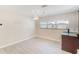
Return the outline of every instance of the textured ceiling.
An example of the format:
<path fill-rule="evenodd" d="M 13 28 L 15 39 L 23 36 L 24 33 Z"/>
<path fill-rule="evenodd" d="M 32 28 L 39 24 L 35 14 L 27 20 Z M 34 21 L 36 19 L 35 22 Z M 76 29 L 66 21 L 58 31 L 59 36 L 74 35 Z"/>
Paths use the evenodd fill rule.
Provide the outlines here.
<path fill-rule="evenodd" d="M 0 11 L 2 8 L 2 10 L 6 8 L 6 10 L 11 9 L 15 10 L 17 14 L 18 13 L 28 16 L 26 17 L 30 17 L 41 16 L 46 16 L 59 14 L 64 13 L 75 11 L 79 9 L 79 5 L 47 5 L 47 7 L 42 8 L 41 6 L 43 5 L 16 5 L 12 6 L 8 5 L 10 6 L 0 6 Z"/>
<path fill-rule="evenodd" d="M 18 6 L 19 10 L 23 11 L 22 10 L 27 13 L 25 14 L 28 16 L 46 16 L 59 14 L 64 13 L 75 11 L 77 11 L 79 9 L 79 5 L 47 5 L 47 7 L 42 8 L 41 6 L 43 5 L 28 5 L 24 6 Z"/>

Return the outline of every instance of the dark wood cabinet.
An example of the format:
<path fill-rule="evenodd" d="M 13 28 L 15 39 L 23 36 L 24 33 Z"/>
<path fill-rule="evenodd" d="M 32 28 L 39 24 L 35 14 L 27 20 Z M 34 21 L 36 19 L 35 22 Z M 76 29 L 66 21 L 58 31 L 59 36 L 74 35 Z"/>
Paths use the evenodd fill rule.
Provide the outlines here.
<path fill-rule="evenodd" d="M 62 50 L 75 54 L 77 53 L 77 49 L 79 48 L 79 37 L 77 36 L 69 35 L 71 34 L 65 35 L 63 33 L 62 38 Z"/>

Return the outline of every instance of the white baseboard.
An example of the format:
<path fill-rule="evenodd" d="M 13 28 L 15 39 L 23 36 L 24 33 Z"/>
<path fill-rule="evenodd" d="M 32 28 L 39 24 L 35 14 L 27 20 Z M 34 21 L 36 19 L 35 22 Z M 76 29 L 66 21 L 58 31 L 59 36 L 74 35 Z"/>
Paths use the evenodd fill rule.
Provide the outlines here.
<path fill-rule="evenodd" d="M 21 42 L 25 40 L 26 40 L 37 37 L 45 39 L 51 40 L 55 41 L 60 42 L 60 41 L 53 39 L 46 37 L 41 36 L 37 36 L 32 34 L 33 35 L 30 35 L 24 39 L 13 42 L 0 46 L 0 49 L 3 48 L 16 44 Z"/>
<path fill-rule="evenodd" d="M 22 41 L 30 39 L 36 37 L 33 35 L 26 37 L 26 39 L 24 39 L 13 42 L 6 44 L 0 47 L 0 49 L 3 48 L 16 44 L 22 42 Z"/>
<path fill-rule="evenodd" d="M 45 39 L 51 40 L 59 42 L 60 42 L 62 41 L 51 38 L 42 36 L 37 36 L 37 37 Z"/>

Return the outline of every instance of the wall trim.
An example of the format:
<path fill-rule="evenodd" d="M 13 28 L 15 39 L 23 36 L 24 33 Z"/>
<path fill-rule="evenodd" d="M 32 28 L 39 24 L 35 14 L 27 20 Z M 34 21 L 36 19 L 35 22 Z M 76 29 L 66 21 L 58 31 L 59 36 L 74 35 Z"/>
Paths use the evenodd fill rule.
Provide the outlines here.
<path fill-rule="evenodd" d="M 40 36 L 40 35 L 36 37 L 38 37 L 44 39 L 50 40 L 58 42 L 61 42 L 61 40 L 57 40 L 52 38 Z"/>
<path fill-rule="evenodd" d="M 0 49 L 5 48 L 12 45 L 22 42 L 26 40 L 31 39 L 35 37 L 35 35 L 31 35 L 22 40 L 17 40 L 19 41 L 12 42 L 8 44 L 6 44 L 0 47 Z"/>

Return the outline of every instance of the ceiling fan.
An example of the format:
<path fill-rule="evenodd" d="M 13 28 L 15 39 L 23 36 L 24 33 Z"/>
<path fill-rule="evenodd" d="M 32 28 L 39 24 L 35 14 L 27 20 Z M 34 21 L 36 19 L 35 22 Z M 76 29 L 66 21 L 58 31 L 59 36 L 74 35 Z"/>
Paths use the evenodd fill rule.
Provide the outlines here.
<path fill-rule="evenodd" d="M 44 9 L 45 8 L 49 6 L 47 5 L 43 5 L 42 4 L 41 9 L 43 15 L 46 13 Z M 35 20 L 39 20 L 41 17 L 42 16 L 38 16 L 38 15 L 32 18 Z"/>

